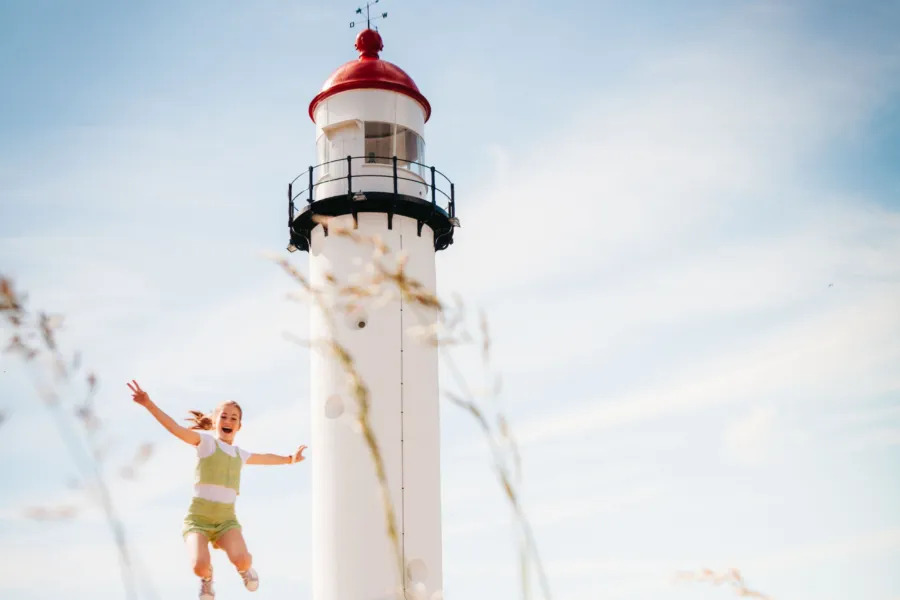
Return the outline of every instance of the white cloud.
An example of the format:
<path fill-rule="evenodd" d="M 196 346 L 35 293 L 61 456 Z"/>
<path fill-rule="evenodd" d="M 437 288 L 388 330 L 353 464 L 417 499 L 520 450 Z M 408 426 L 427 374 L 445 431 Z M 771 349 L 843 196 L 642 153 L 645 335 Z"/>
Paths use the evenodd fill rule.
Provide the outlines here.
<path fill-rule="evenodd" d="M 538 504 L 524 500 L 524 509 L 529 523 L 534 527 L 552 527 L 564 522 L 572 523 L 581 520 L 588 520 L 598 515 L 611 513 L 636 506 L 661 497 L 664 492 L 663 486 L 647 484 L 621 492 L 615 489 L 604 489 L 599 493 L 591 496 L 569 495 L 558 497 L 555 501 Z M 464 539 L 474 535 L 490 532 L 511 536 L 513 529 L 512 507 L 507 508 L 508 517 L 502 520 L 494 518 L 487 520 L 479 519 L 469 511 L 462 515 L 453 514 L 456 518 L 443 531 L 445 539 L 460 538 Z M 498 484 L 495 489 L 482 489 L 480 494 L 491 493 L 499 495 L 501 489 Z"/>
<path fill-rule="evenodd" d="M 825 411 L 805 425 L 805 437 L 810 444 L 827 443 L 848 452 L 884 448 L 900 443 L 900 406 L 894 401 L 868 401 L 862 400 Z"/>
<path fill-rule="evenodd" d="M 549 560 L 544 564 L 551 581 L 563 581 L 576 577 L 590 577 L 596 584 L 605 577 L 612 576 L 624 579 L 638 585 L 642 582 L 652 586 L 668 587 L 676 574 L 688 571 L 698 571 L 704 568 L 719 569 L 738 568 L 753 579 L 758 579 L 776 572 L 788 570 L 793 572 L 802 567 L 826 563 L 845 558 L 873 558 L 900 547 L 900 529 L 889 530 L 846 537 L 822 543 L 810 544 L 795 544 L 792 548 L 765 556 L 706 557 L 688 553 L 678 558 L 649 558 L 659 555 L 651 550 L 647 552 L 647 560 L 626 560 L 611 558 L 588 558 L 573 560 Z M 483 562 L 485 563 L 451 565 L 450 573 L 474 577 L 490 575 L 512 578 L 516 573 L 514 563 Z"/>
<path fill-rule="evenodd" d="M 276 272 L 275 267 L 263 263 L 262 268 L 272 267 L 273 275 L 264 279 L 267 288 L 245 291 L 216 305 L 183 312 L 157 329 L 152 339 L 143 339 L 130 368 L 139 380 L 156 381 L 157 385 L 182 387 L 199 385 L 226 388 L 237 379 L 253 376 L 272 368 L 302 361 L 307 350 L 285 341 L 284 333 L 289 331 L 300 337 L 304 335 L 308 322 L 307 305 L 286 301 L 286 294 L 293 289 L 281 273 Z"/>
<path fill-rule="evenodd" d="M 874 367 L 885 366 L 887 357 L 900 353 L 893 334 L 900 325 L 900 315 L 894 309 L 899 298 L 896 292 L 861 303 L 820 312 L 755 341 L 749 349 L 709 358 L 682 372 L 675 380 L 663 385 L 573 411 L 548 417 L 519 428 L 516 436 L 522 444 L 595 431 L 741 399 L 785 389 L 822 393 L 858 384 L 860 376 Z M 881 371 L 879 379 L 864 382 L 865 389 L 894 389 L 898 384 L 897 373 Z"/>
<path fill-rule="evenodd" d="M 680 49 L 627 79 L 623 86 L 591 98 L 585 111 L 572 110 L 567 128 L 536 140 L 533 148 L 502 152 L 498 180 L 460 208 L 463 225 L 456 244 L 438 261 L 441 293 L 460 289 L 468 300 L 489 303 L 496 357 L 507 383 L 528 380 L 530 389 L 598 371 L 598 378 L 622 380 L 602 367 L 626 353 L 634 370 L 643 347 L 648 380 L 657 379 L 656 364 L 670 369 L 683 363 L 697 382 L 724 366 L 719 355 L 736 354 L 763 331 L 773 331 L 796 316 L 838 304 L 864 303 L 885 294 L 895 294 L 900 241 L 900 215 L 822 185 L 809 173 L 823 148 L 857 134 L 891 89 L 885 74 L 895 65 L 822 45 L 815 49 L 828 60 L 810 54 L 804 40 L 743 32 Z M 657 398 L 603 407 L 613 424 L 631 419 L 625 413 L 658 403 L 660 414 L 669 414 L 668 388 L 646 384 Z M 542 401 L 516 389 L 516 409 L 527 410 Z M 567 398 L 552 402 L 556 412 L 572 402 Z M 465 364 L 468 373 L 479 372 L 474 358 Z M 679 353 L 672 338 L 677 335 L 684 341 Z M 792 54 L 794 62 L 779 60 L 781 53 Z"/>
<path fill-rule="evenodd" d="M 755 407 L 752 412 L 728 428 L 723 436 L 728 452 L 738 460 L 748 464 L 757 464 L 765 458 L 767 449 L 767 443 L 772 432 L 775 414 L 771 408 Z"/>
<path fill-rule="evenodd" d="M 608 89 L 570 110 L 566 128 L 519 152 L 508 152 L 509 173 L 468 201 L 460 200 L 461 229 L 450 260 L 442 260 L 439 280 L 446 289 L 464 289 L 488 297 L 492 290 L 519 291 L 540 283 L 568 282 L 597 273 L 628 271 L 635 261 L 665 259 L 709 240 L 709 252 L 729 251 L 731 234 L 759 230 L 761 218 L 801 224 L 836 203 L 847 204 L 826 190 L 815 189 L 798 173 L 823 145 L 843 139 L 862 125 L 872 109 L 885 99 L 892 63 L 819 45 L 811 55 L 804 39 L 784 39 L 774 34 L 732 32 L 653 59 L 644 69 L 637 69 L 618 89 Z M 476 274 L 465 266 L 476 262 L 484 266 Z M 792 63 L 780 59 L 782 53 L 794 56 Z"/>
<path fill-rule="evenodd" d="M 889 551 L 900 549 L 900 528 L 894 527 L 874 532 L 868 532 L 826 542 L 811 544 L 798 544 L 792 549 L 762 557 L 748 558 L 740 562 L 747 568 L 760 571 L 767 570 L 792 570 L 802 566 L 836 561 L 845 558 L 861 559 L 882 556 Z"/>
<path fill-rule="evenodd" d="M 847 437 L 851 438 L 844 444 L 844 448 L 849 451 L 860 450 L 869 450 L 874 449 L 880 451 L 888 450 L 894 447 L 900 446 L 900 427 L 895 426 L 891 427 L 884 427 L 876 426 L 871 429 L 857 434 L 852 434 Z"/>
<path fill-rule="evenodd" d="M 804 231 L 776 239 L 766 236 L 725 246 L 712 253 L 660 259 L 652 265 L 635 264 L 631 269 L 589 278 L 558 291 L 540 288 L 494 305 L 489 315 L 494 337 L 494 357 L 508 382 L 527 375 L 532 384 L 578 369 L 592 369 L 641 344 L 648 359 L 658 356 L 659 341 L 668 346 L 676 334 L 683 340 L 679 354 L 663 346 L 669 360 L 685 360 L 694 355 L 698 343 L 738 346 L 757 333 L 752 326 L 741 327 L 741 318 L 763 321 L 765 327 L 777 326 L 776 319 L 806 305 L 812 310 L 843 303 L 865 302 L 872 297 L 894 293 L 892 285 L 867 282 L 861 278 L 885 279 L 896 267 L 895 256 L 900 256 L 900 223 L 876 237 L 886 245 L 873 252 L 871 238 L 882 221 L 875 214 L 866 224 L 855 227 L 838 217 L 815 232 Z M 716 333 L 717 324 L 731 326 L 730 339 Z M 852 278 L 842 274 L 848 264 L 858 265 Z M 469 364 L 466 372 L 478 374 L 478 364 Z M 544 315 L 566 315 L 566 319 L 550 319 Z M 833 243 L 834 238 L 849 240 L 839 246 Z"/>

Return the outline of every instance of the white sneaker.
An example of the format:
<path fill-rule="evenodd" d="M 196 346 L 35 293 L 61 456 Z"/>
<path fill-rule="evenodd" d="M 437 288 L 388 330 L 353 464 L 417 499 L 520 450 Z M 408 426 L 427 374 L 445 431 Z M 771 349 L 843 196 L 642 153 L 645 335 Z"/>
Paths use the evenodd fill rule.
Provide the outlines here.
<path fill-rule="evenodd" d="M 213 585 L 212 573 L 211 571 L 209 579 L 201 579 L 200 589 L 199 594 L 199 600 L 214 600 L 215 596 Z"/>
<path fill-rule="evenodd" d="M 244 583 L 245 587 L 250 591 L 256 591 L 259 586 L 259 582 L 258 577 L 254 569 L 251 567 L 246 571 L 240 573 Z"/>

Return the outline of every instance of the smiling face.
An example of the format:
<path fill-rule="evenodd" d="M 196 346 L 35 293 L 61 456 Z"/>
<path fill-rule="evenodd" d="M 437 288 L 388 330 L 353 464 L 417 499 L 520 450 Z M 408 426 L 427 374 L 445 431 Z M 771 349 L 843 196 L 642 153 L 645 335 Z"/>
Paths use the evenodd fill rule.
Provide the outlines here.
<path fill-rule="evenodd" d="M 232 444 L 236 433 L 240 430 L 241 424 L 242 412 L 240 408 L 236 403 L 230 402 L 226 402 L 219 406 L 216 412 L 216 430 L 218 439 L 228 444 Z"/>

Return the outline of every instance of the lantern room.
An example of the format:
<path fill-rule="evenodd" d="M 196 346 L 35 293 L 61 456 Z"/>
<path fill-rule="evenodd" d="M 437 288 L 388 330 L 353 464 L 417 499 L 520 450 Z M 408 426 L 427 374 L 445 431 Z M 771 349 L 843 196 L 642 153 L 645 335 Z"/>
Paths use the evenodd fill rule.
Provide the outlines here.
<path fill-rule="evenodd" d="M 426 226 L 433 232 L 435 250 L 441 250 L 452 244 L 454 228 L 460 226 L 455 214 L 455 185 L 440 171 L 426 162 L 425 124 L 431 116 L 431 106 L 410 76 L 399 67 L 379 57 L 384 42 L 377 31 L 367 28 L 357 36 L 355 45 L 360 57 L 342 65 L 328 79 L 309 105 L 309 115 L 315 124 L 316 163 L 289 184 L 289 225 L 291 242 L 288 249 L 308 251 L 312 229 L 321 225 L 314 220 L 314 215 L 333 216 L 371 212 L 385 213 L 385 226 L 392 229 L 394 214 L 416 219 L 419 235 Z"/>

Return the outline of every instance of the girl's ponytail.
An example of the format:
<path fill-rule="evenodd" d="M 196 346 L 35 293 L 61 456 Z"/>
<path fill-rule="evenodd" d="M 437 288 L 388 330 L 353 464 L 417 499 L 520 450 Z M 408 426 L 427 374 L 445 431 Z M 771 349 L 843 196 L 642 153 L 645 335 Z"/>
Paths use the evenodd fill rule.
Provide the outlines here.
<path fill-rule="evenodd" d="M 215 419 L 217 419 L 222 409 L 226 406 L 234 406 L 237 410 L 241 418 L 242 416 L 242 410 L 239 404 L 232 400 L 228 400 L 219 404 L 213 412 L 209 414 L 204 414 L 203 412 L 192 410 L 188 412 L 193 416 L 184 420 L 194 422 L 188 429 L 197 430 L 212 430 L 216 428 Z"/>
<path fill-rule="evenodd" d="M 193 416 L 184 420 L 194 422 L 188 429 L 195 430 L 210 430 L 214 429 L 215 424 L 211 416 L 207 415 L 200 411 L 190 410 L 189 413 Z"/>

